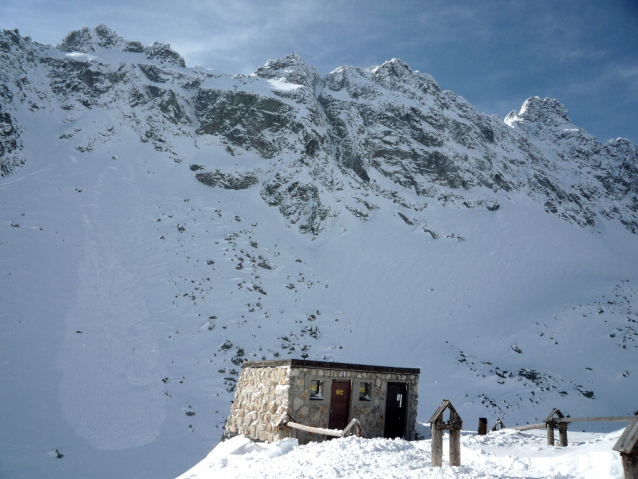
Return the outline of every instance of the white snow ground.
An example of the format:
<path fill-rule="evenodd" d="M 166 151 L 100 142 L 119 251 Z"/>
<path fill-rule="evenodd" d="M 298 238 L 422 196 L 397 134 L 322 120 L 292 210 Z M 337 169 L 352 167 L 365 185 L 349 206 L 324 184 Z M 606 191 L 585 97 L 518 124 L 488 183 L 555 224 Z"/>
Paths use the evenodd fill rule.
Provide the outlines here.
<path fill-rule="evenodd" d="M 468 479 L 484 478 L 507 479 L 529 478 L 540 479 L 601 479 L 624 478 L 619 454 L 611 450 L 621 431 L 607 434 L 583 433 L 569 433 L 570 445 L 565 448 L 546 445 L 545 431 L 517 432 L 505 429 L 482 436 L 464 430 L 461 441 L 461 466 L 449 467 L 449 440 L 444 436 L 444 459 L 442 468 L 431 468 L 430 440 L 410 442 L 402 440 L 347 438 L 299 446 L 295 439 L 288 439 L 272 444 L 255 444 L 243 435 L 219 444 L 197 465 L 177 479 L 286 478 L 310 479 L 343 477 L 367 479 L 410 478 L 431 478 Z"/>

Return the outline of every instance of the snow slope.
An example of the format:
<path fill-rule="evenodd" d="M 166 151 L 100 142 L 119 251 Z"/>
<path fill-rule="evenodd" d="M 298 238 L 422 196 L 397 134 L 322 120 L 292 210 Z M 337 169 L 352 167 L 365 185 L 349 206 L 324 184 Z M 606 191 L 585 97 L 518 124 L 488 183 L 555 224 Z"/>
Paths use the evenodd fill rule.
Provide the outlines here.
<path fill-rule="evenodd" d="M 619 455 L 611 450 L 620 433 L 602 434 L 574 433 L 571 445 L 566 448 L 547 446 L 544 434 L 531 432 L 520 433 L 503 429 L 485 437 L 465 432 L 461 440 L 461 466 L 449 467 L 449 441 L 444 439 L 444 459 L 442 468 L 431 468 L 431 449 L 429 440 L 410 442 L 399 440 L 348 438 L 301 446 L 293 439 L 287 439 L 271 445 L 253 443 L 245 437 L 239 436 L 217 446 L 204 460 L 177 479 L 281 478 L 332 478 L 337 477 L 360 478 L 505 478 L 509 479 L 528 478 L 620 479 L 624 477 Z"/>
<path fill-rule="evenodd" d="M 574 206 L 567 201 L 557 205 L 555 214 L 526 189 L 490 189 L 478 184 L 466 189 L 434 185 L 443 196 L 427 196 L 361 163 L 371 178 L 370 185 L 344 166 L 345 144 L 318 146 L 317 163 L 303 153 L 302 137 L 276 132 L 260 137 L 294 147 L 301 157 L 250 147 L 250 135 L 229 143 L 222 134 L 196 134 L 198 126 L 179 119 L 195 116 L 193 103 L 178 111 L 169 92 L 136 106 L 123 95 L 137 92 L 137 83 L 95 84 L 90 88 L 73 76 L 52 84 L 51 71 L 79 71 L 91 78 L 127 71 L 130 78 L 141 78 L 138 63 L 163 82 L 186 98 L 185 81 L 195 77 L 229 91 L 245 87 L 267 99 L 282 82 L 306 87 L 288 88 L 281 102 L 295 109 L 299 129 L 314 125 L 317 141 L 331 129 L 325 117 L 310 121 L 304 113 L 324 111 L 305 97 L 314 81 L 310 70 L 287 72 L 295 77 L 236 77 L 182 67 L 169 51 L 156 46 L 145 53 L 111 50 L 96 44 L 87 57 L 33 44 L 21 46 L 35 58 L 44 52 L 60 70 L 45 70 L 26 53 L 5 84 L 14 95 L 2 105 L 13 121 L 4 138 L 16 138 L 11 174 L 0 177 L 0 471 L 1 477 L 175 477 L 194 465 L 219 442 L 242 360 L 293 357 L 421 368 L 419 418 L 426 421 L 444 398 L 451 400 L 468 425 L 479 417 L 502 418 L 507 425 L 537 422 L 555 407 L 572 416 L 632 414 L 638 389 L 638 241 L 620 218 L 631 218 L 631 184 L 614 214 L 612 196 L 599 197 L 605 211 L 585 226 L 558 213 Z M 227 186 L 234 174 L 243 189 L 207 186 L 195 175 L 220 169 Z M 572 180 L 562 162 L 551 180 Z M 246 172 L 256 172 L 258 183 L 244 183 Z M 631 178 L 630 164 L 616 176 Z M 158 51 L 176 64 L 154 58 Z M 610 431 L 619 425 L 589 426 Z M 300 224 L 311 225 L 300 235 Z"/>

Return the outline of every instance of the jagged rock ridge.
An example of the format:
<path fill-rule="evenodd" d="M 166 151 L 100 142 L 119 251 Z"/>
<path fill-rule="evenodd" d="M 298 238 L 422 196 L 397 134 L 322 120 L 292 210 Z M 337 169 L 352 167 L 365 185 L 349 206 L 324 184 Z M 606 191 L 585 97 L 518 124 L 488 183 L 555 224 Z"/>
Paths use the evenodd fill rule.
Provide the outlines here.
<path fill-rule="evenodd" d="M 50 108 L 79 113 L 102 108 L 118 120 L 95 135 L 85 134 L 83 122 L 75 120 L 59 138 L 75 142 L 76 151 L 87 153 L 114 139 L 124 131 L 132 131 L 144 142 L 176 161 L 189 163 L 197 179 L 210 186 L 237 189 L 258 187 L 265 202 L 280 209 L 289 224 L 316 235 L 327 227 L 329 218 L 350 213 L 364 220 L 384 203 L 399 204 L 406 219 L 410 210 L 419 211 L 434 202 L 445 206 L 498 208 L 504 192 L 523 192 L 536 200 L 549 212 L 580 226 L 593 226 L 599 217 L 619 220 L 634 234 L 638 229 L 638 148 L 625 138 L 602 143 L 572 124 L 565 108 L 555 99 L 529 98 L 518 112 L 511 112 L 504 122 L 476 111 L 466 100 L 449 91 L 442 91 L 431 76 L 414 70 L 395 58 L 375 68 L 338 68 L 323 78 L 296 54 L 269 61 L 252 75 L 231 76 L 198 68 L 186 68 L 183 58 L 167 45 L 156 43 L 145 48 L 140 42 L 125 40 L 104 25 L 71 32 L 56 48 L 40 45 L 12 30 L 0 34 L 0 163 L 2 176 L 12 174 L 24 161 L 20 114 L 36 115 Z M 256 154 L 263 160 L 258 168 L 218 166 L 214 160 L 194 167 L 189 153 L 181 148 L 185 139 L 198 147 L 222 145 L 226 155 Z M 406 199 L 410 190 L 424 200 L 417 203 Z"/>

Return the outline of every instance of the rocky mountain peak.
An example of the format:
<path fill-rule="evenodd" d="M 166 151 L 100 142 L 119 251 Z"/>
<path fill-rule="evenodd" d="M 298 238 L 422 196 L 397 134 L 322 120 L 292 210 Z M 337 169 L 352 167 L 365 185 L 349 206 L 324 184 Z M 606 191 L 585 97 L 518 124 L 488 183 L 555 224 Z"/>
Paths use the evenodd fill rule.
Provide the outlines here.
<path fill-rule="evenodd" d="M 394 58 L 390 60 L 385 62 L 381 65 L 373 70 L 375 73 L 380 72 L 386 73 L 394 76 L 400 78 L 404 76 L 412 73 L 412 71 L 408 64 L 397 58 Z"/>
<path fill-rule="evenodd" d="M 0 50 L 4 52 L 10 52 L 14 48 L 23 48 L 28 41 L 29 41 L 28 37 L 23 38 L 17 29 L 13 30 L 3 30 L 0 34 Z"/>
<path fill-rule="evenodd" d="M 427 74 L 412 70 L 409 65 L 397 58 L 385 62 L 381 65 L 371 69 L 372 77 L 378 84 L 388 89 L 401 91 L 405 94 L 410 88 L 425 93 L 439 92 L 440 90 L 434 78 Z"/>
<path fill-rule="evenodd" d="M 60 51 L 67 52 L 95 53 L 99 48 L 108 49 L 114 49 L 136 53 L 145 53 L 148 59 L 154 59 L 171 64 L 182 67 L 186 66 L 184 59 L 180 54 L 171 49 L 170 45 L 156 42 L 149 46 L 145 47 L 138 41 L 128 41 L 124 39 L 104 24 L 100 24 L 96 28 L 92 29 L 85 27 L 79 30 L 70 32 L 57 47 Z"/>
<path fill-rule="evenodd" d="M 515 111 L 510 112 L 504 120 L 506 124 L 513 127 L 518 124 L 530 123 L 534 123 L 540 126 L 545 126 L 554 127 L 571 122 L 566 109 L 558 100 L 551 98 L 541 98 L 537 96 L 533 96 L 525 101 L 517 114 Z"/>
<path fill-rule="evenodd" d="M 533 97 L 507 116 L 504 124 L 477 112 L 471 104 L 449 91 L 441 91 L 433 78 L 395 58 L 373 68 L 339 67 L 323 78 L 296 53 L 264 63 L 251 77 L 226 77 L 195 69 L 176 72 L 174 66 L 185 67 L 184 59 L 167 44 L 157 43 L 147 46 L 124 40 L 104 25 L 70 32 L 58 48 L 65 52 L 97 52 L 108 48 L 142 55 L 110 53 L 99 64 L 51 55 L 53 49 L 23 40 L 17 32 L 4 31 L 0 36 L 0 108 L 0 176 L 8 175 L 24 163 L 22 123 L 16 102 L 27 102 L 32 112 L 48 110 L 48 103 L 57 97 L 67 111 L 91 109 L 117 110 L 117 126 L 92 134 L 93 127 L 79 120 L 59 137 L 84 154 L 97 149 L 120 131 L 130 130 L 178 163 L 189 159 L 189 151 L 178 147 L 183 138 L 193 138 L 202 149 L 222 145 L 226 156 L 257 156 L 265 160 L 250 167 L 227 164 L 211 153 L 211 160 L 190 164 L 198 180 L 210 186 L 237 189 L 261 187 L 261 196 L 269 205 L 278 207 L 288 223 L 316 236 L 329 227 L 329 218 L 351 214 L 364 221 L 385 203 L 400 204 L 406 214 L 420 214 L 426 203 L 472 208 L 486 206 L 491 212 L 499 208 L 494 196 L 500 192 L 521 191 L 536 199 L 547 211 L 582 226 L 593 226 L 599 217 L 618 220 L 631 231 L 638 232 L 638 156 L 635 144 L 620 139 L 603 145 L 571 123 L 565 107 L 556 99 Z"/>
<path fill-rule="evenodd" d="M 269 60 L 261 67 L 255 71 L 255 75 L 269 79 L 278 79 L 283 78 L 290 83 L 313 87 L 320 81 L 320 79 L 316 69 L 308 64 L 296 53 L 292 53 L 282 58 L 273 60 Z"/>
<path fill-rule="evenodd" d="M 164 62 L 176 65 L 177 66 L 184 67 L 186 66 L 185 62 L 183 58 L 180 54 L 175 51 L 171 49 L 170 44 L 165 44 L 156 42 L 149 46 L 144 49 L 149 59 L 157 59 Z"/>
<path fill-rule="evenodd" d="M 125 46 L 125 41 L 106 25 L 100 23 L 96 28 L 92 29 L 85 27 L 81 29 L 70 32 L 56 48 L 64 52 L 79 52 L 88 53 L 95 52 L 97 48 L 105 48 L 109 49 L 116 48 L 121 48 Z"/>

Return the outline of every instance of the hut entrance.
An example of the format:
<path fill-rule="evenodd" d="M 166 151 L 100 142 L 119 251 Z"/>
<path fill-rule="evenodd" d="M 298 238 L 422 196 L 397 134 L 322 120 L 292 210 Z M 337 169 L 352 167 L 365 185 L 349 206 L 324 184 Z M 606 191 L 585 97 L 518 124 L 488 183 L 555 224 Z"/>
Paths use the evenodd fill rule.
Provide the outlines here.
<path fill-rule="evenodd" d="M 407 384 L 403 383 L 396 383 L 388 382 L 387 387 L 385 424 L 384 433 L 384 438 L 404 438 L 407 413 Z"/>
<path fill-rule="evenodd" d="M 341 381 L 335 380 L 332 382 L 329 419 L 328 429 L 338 429 L 342 430 L 348 425 L 351 386 L 350 381 Z"/>

